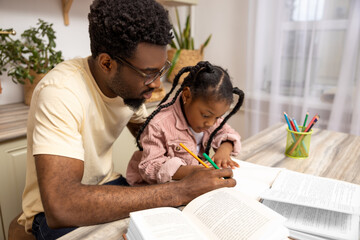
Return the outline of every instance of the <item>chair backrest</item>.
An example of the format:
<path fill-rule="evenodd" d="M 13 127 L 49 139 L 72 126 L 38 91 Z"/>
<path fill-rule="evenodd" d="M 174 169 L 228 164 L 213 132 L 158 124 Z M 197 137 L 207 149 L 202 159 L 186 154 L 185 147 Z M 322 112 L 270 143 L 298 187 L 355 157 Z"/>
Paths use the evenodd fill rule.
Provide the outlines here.
<path fill-rule="evenodd" d="M 36 240 L 35 236 L 31 234 L 27 234 L 25 231 L 24 226 L 18 224 L 17 220 L 20 216 L 20 214 L 14 218 L 11 222 L 9 226 L 8 236 L 8 240 Z"/>

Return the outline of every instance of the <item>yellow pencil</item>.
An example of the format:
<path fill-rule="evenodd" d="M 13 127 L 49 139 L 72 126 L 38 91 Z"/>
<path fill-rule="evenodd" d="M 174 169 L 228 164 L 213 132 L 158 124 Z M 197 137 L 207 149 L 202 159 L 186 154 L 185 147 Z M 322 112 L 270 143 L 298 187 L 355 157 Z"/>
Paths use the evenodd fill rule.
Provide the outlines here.
<path fill-rule="evenodd" d="M 190 154 L 198 161 L 205 167 L 208 168 L 210 167 L 207 165 L 198 157 L 185 146 L 181 143 L 180 142 L 180 146 L 183 148 Z"/>

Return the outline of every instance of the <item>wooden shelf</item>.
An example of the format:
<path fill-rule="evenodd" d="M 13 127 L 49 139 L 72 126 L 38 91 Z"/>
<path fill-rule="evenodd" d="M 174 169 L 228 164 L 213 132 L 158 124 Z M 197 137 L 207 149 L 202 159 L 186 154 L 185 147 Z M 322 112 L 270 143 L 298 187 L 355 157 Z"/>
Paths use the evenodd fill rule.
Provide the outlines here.
<path fill-rule="evenodd" d="M 63 13 L 64 23 L 67 27 L 69 24 L 69 13 L 73 0 L 62 0 L 62 7 Z"/>
<path fill-rule="evenodd" d="M 156 1 L 164 5 L 169 6 L 180 6 L 189 5 L 187 6 L 193 5 L 197 5 L 198 1 L 199 0 L 158 0 Z"/>
<path fill-rule="evenodd" d="M 163 5 L 170 6 L 186 6 L 197 5 L 198 1 L 199 0 L 156 0 Z M 69 13 L 73 0 L 61 0 L 62 2 L 62 7 L 64 22 L 64 23 L 67 27 L 69 24 Z"/>

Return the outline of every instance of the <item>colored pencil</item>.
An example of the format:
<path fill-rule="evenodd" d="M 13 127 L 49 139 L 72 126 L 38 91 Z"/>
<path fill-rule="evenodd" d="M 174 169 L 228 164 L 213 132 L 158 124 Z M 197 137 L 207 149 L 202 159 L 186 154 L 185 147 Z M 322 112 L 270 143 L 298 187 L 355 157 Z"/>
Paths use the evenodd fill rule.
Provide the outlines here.
<path fill-rule="evenodd" d="M 296 132 L 297 132 L 297 130 L 292 120 L 290 118 L 290 123 L 292 127 L 292 130 Z M 291 129 L 290 128 L 290 130 L 291 130 Z"/>
<path fill-rule="evenodd" d="M 285 119 L 288 125 L 289 130 L 292 130 L 296 132 L 297 130 L 299 133 L 299 129 L 296 129 L 296 127 L 293 122 L 294 121 L 289 120 L 288 116 L 287 116 L 286 112 L 283 112 Z M 307 150 L 304 144 L 302 144 L 304 148 L 305 149 L 300 149 L 301 153 L 304 154 L 307 153 Z M 297 139 L 296 138 L 294 134 L 292 133 L 291 133 L 294 143 L 295 143 Z M 304 152 L 305 150 L 305 153 Z"/>
<path fill-rule="evenodd" d="M 319 115 L 316 114 L 312 119 L 306 128 L 304 132 L 308 132 L 310 127 L 314 121 L 317 117 Z"/>
<path fill-rule="evenodd" d="M 289 130 L 291 130 L 291 124 L 290 123 L 287 115 L 286 112 L 283 112 L 285 119 L 288 125 Z"/>
<path fill-rule="evenodd" d="M 308 118 L 309 113 L 307 111 L 303 124 L 303 129 L 305 129 L 307 120 Z"/>
<path fill-rule="evenodd" d="M 294 144 L 290 151 L 287 153 L 291 155 L 297 146 L 301 141 L 305 135 L 302 135 Z M 306 130 L 306 132 L 309 132 L 316 122 L 317 122 L 319 118 L 320 117 L 316 115 L 314 120 L 313 118 L 311 122 L 310 121 L 311 125 L 308 126 Z"/>
<path fill-rule="evenodd" d="M 198 163 L 201 163 L 204 167 L 209 168 L 209 166 L 207 165 L 198 157 L 185 146 L 181 143 L 180 142 L 180 146 L 184 149 L 190 154 L 198 161 L 200 162 Z"/>
<path fill-rule="evenodd" d="M 219 167 L 214 163 L 216 162 L 213 162 L 211 158 L 205 153 L 203 153 L 203 155 L 207 161 L 209 161 L 211 164 L 215 169 L 219 169 Z"/>
<path fill-rule="evenodd" d="M 286 113 L 287 112 L 283 112 L 285 119 L 288 125 L 288 129 L 291 130 L 292 130 L 292 128 L 290 122 Z M 292 132 L 291 134 L 294 141 L 295 143 L 296 139 L 295 136 Z"/>
<path fill-rule="evenodd" d="M 294 117 L 293 119 L 293 123 L 297 131 L 297 132 L 301 132 L 299 128 L 295 119 Z M 308 152 L 308 151 L 303 141 L 302 142 L 302 147 L 304 148 L 299 150 L 304 154 L 305 153 L 301 150 L 305 150 L 306 155 Z"/>
<path fill-rule="evenodd" d="M 293 123 L 297 132 L 301 132 L 299 128 L 295 119 L 294 117 L 293 119 Z"/>
<path fill-rule="evenodd" d="M 312 124 L 309 128 L 308 130 L 309 132 L 318 120 L 320 118 L 318 115 Z"/>

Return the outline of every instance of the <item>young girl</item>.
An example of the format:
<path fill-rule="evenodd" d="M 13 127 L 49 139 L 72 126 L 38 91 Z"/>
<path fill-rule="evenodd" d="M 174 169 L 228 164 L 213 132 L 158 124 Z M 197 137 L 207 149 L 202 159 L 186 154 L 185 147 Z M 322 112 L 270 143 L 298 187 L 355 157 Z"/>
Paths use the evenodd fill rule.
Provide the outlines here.
<path fill-rule="evenodd" d="M 244 93 L 237 88 L 233 88 L 228 73 L 219 66 L 214 66 L 207 62 L 199 62 L 196 66 L 183 68 L 174 79 L 172 88 L 161 102 L 156 110 L 149 116 L 137 135 L 137 145 L 140 150 L 134 153 L 127 168 L 126 179 L 130 185 L 134 185 L 146 183 L 162 183 L 183 178 L 197 168 L 204 167 L 178 144 L 183 143 L 186 147 L 203 159 L 202 152 L 209 154 L 210 146 L 214 149 L 215 153 L 212 159 L 219 167 L 238 167 L 237 163 L 231 160 L 230 155 L 238 155 L 240 148 L 240 135 L 225 122 L 237 112 L 243 103 Z M 163 104 L 174 90 L 182 73 L 190 72 L 171 101 Z M 229 109 L 233 101 L 233 94 L 237 94 L 239 98 L 237 103 L 231 112 L 223 119 L 221 118 Z"/>

